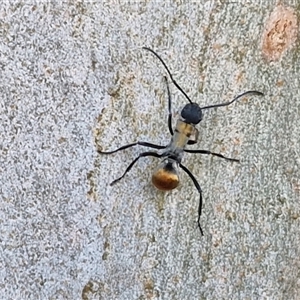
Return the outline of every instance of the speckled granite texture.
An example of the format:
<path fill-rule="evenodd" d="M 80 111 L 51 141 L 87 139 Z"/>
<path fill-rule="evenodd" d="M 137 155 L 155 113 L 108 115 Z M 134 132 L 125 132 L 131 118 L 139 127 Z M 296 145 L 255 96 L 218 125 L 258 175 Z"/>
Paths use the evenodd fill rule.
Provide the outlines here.
<path fill-rule="evenodd" d="M 291 47 L 278 62 L 270 62 L 263 58 L 261 47 L 265 21 L 276 6 L 276 0 L 260 3 L 203 1 L 185 2 L 148 1 L 136 2 L 114 1 L 84 2 L 5 2 L 0 6 L 0 201 L 0 299 L 130 299 L 194 300 L 199 299 L 299 299 L 300 214 L 300 147 L 299 130 L 300 126 L 299 49 Z M 151 173 L 160 161 L 153 159 L 142 159 L 121 182 L 110 188 L 109 183 L 123 172 L 134 157 L 146 149 L 137 147 L 109 156 L 97 155 L 97 147 L 108 150 L 139 140 L 162 144 L 170 141 L 167 125 L 167 94 L 163 77 L 166 73 L 159 61 L 150 53 L 141 49 L 145 45 L 157 51 L 169 66 L 174 77 L 193 100 L 203 106 L 228 101 L 238 94 L 252 88 L 265 92 L 265 97 L 248 97 L 228 107 L 206 111 L 200 126 L 200 142 L 191 148 L 206 149 L 242 160 L 237 164 L 203 155 L 186 155 L 183 162 L 194 174 L 202 188 L 204 202 L 202 220 L 204 236 L 200 236 L 197 225 L 198 194 L 190 179 L 181 171 L 181 186 L 170 193 L 158 192 L 151 184 Z M 187 101 L 171 83 L 174 119 L 178 118 L 178 111 Z"/>

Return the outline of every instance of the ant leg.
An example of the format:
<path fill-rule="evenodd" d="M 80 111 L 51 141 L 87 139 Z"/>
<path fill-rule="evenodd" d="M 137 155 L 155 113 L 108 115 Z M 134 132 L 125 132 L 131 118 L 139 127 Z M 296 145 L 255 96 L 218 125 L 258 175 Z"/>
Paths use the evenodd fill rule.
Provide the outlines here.
<path fill-rule="evenodd" d="M 149 156 L 160 158 L 162 155 L 155 152 L 143 152 L 136 158 L 135 158 L 127 168 L 121 177 L 120 177 L 116 179 L 110 183 L 111 187 L 113 185 L 124 177 L 131 169 L 134 165 L 139 159 L 139 158 Z"/>
<path fill-rule="evenodd" d="M 239 95 L 232 100 L 231 101 L 219 104 L 211 105 L 203 107 L 201 107 L 201 109 L 205 109 L 214 108 L 218 107 L 227 106 L 231 104 L 242 97 L 246 95 L 252 94 L 254 95 L 263 96 L 264 94 L 258 91 L 249 91 L 245 92 Z"/>
<path fill-rule="evenodd" d="M 184 152 L 191 153 L 210 154 L 209 155 L 217 156 L 224 159 L 231 161 L 238 162 L 240 162 L 240 160 L 226 157 L 221 154 L 212 152 L 207 150 L 193 150 L 185 149 Z"/>
<path fill-rule="evenodd" d="M 112 154 L 119 151 L 124 150 L 131 147 L 138 145 L 152 148 L 157 149 L 163 149 L 167 147 L 146 142 L 137 142 L 135 143 L 129 144 L 121 147 L 115 150 L 111 151 L 103 152 L 104 151 L 97 150 L 98 153 L 103 154 Z"/>
<path fill-rule="evenodd" d="M 182 168 L 188 175 L 192 180 L 195 186 L 198 191 L 200 196 L 199 203 L 198 212 L 198 216 L 197 223 L 200 230 L 201 235 L 203 236 L 203 231 L 200 224 L 200 218 L 202 211 L 202 193 L 201 188 L 199 184 L 193 174 L 184 166 L 180 163 L 179 164 L 180 168 Z"/>
<path fill-rule="evenodd" d="M 171 97 L 168 81 L 166 76 L 164 76 L 165 81 L 166 83 L 168 95 L 168 127 L 171 135 L 173 135 L 172 122 L 171 104 Z"/>

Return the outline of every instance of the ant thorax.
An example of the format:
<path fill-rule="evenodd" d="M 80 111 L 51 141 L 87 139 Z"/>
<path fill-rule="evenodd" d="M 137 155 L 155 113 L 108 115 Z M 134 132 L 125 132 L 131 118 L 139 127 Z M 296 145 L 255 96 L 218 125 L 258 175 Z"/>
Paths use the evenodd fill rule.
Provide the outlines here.
<path fill-rule="evenodd" d="M 198 135 L 198 130 L 196 129 L 194 124 L 189 124 L 184 120 L 180 118 L 177 121 L 173 136 L 171 141 L 170 148 L 174 150 L 176 153 L 176 149 L 183 151 L 183 150 L 189 142 L 190 141 L 195 142 L 193 141 L 197 141 Z"/>
<path fill-rule="evenodd" d="M 190 145 L 194 144 L 198 142 L 199 132 L 199 131 L 195 126 L 195 124 L 190 124 L 192 126 L 193 128 L 193 132 L 191 134 L 187 143 Z M 178 121 L 186 123 L 188 123 L 189 125 L 189 122 L 183 118 L 181 116 L 177 122 L 176 127 L 180 126 L 180 125 Z M 176 113 L 176 115 L 181 115 L 182 110 L 187 106 L 185 105 L 184 104 Z M 201 114 L 202 116 L 202 113 Z"/>
<path fill-rule="evenodd" d="M 198 142 L 199 134 L 199 130 L 195 127 L 194 126 L 194 131 L 189 138 L 188 144 L 190 145 L 194 144 Z"/>
<path fill-rule="evenodd" d="M 166 148 L 162 153 L 162 157 L 167 157 L 179 163 L 181 162 L 183 156 L 184 150 L 187 144 L 192 144 L 196 142 L 198 137 L 198 130 L 196 129 L 194 124 L 189 124 L 184 121 L 185 120 L 179 119 L 178 118 L 176 125 L 173 135 L 169 144 Z"/>

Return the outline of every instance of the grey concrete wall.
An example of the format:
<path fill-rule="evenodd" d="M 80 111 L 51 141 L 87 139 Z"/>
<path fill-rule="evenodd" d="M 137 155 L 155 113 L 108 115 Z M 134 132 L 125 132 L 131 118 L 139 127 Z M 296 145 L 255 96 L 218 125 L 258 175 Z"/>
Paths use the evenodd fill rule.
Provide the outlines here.
<path fill-rule="evenodd" d="M 0 293 L 2 299 L 288 299 L 299 299 L 300 200 L 299 159 L 300 139 L 299 44 L 293 40 L 290 47 L 276 61 L 270 61 L 262 47 L 267 19 L 276 6 L 276 1 L 260 3 L 242 2 L 195 1 L 190 3 L 154 1 L 132 2 L 119 1 L 79 2 L 42 2 L 2 3 L 0 9 L 0 130 L 1 134 L 0 151 Z M 199 126 L 200 142 L 191 148 L 211 150 L 242 161 L 238 164 L 203 155 L 185 155 L 183 162 L 197 178 L 203 191 L 202 238 L 197 227 L 198 194 L 191 180 L 181 171 L 181 187 L 169 193 L 158 192 L 151 184 L 151 173 L 160 161 L 153 159 L 142 159 L 121 182 L 110 188 L 109 183 L 123 172 L 134 157 L 144 149 L 137 147 L 109 156 L 97 155 L 97 147 L 108 150 L 139 140 L 167 145 L 170 138 L 167 127 L 167 96 L 163 76 L 167 74 L 155 56 L 142 50 L 142 46 L 149 46 L 160 54 L 178 82 L 191 98 L 201 106 L 229 101 L 236 95 L 252 88 L 266 93 L 264 97 L 248 97 L 228 107 L 206 111 Z M 178 111 L 187 101 L 171 83 L 174 119 L 178 118 Z M 291 10 L 298 8 L 290 3 Z"/>

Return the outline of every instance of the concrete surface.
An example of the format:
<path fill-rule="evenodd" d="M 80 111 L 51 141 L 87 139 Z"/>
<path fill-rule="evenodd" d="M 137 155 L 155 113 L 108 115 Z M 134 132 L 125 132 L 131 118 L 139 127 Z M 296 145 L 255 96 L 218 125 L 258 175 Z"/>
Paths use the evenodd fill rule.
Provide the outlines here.
<path fill-rule="evenodd" d="M 290 299 L 299 299 L 300 205 L 299 155 L 300 139 L 299 45 L 286 51 L 280 61 L 270 62 L 262 56 L 261 48 L 265 22 L 276 5 L 276 0 L 253 5 L 250 1 L 225 3 L 213 1 L 187 3 L 151 1 L 135 2 L 116 1 L 86 2 L 2 2 L 0 9 L 0 63 L 1 67 L 0 100 L 0 169 L 1 181 L 0 222 L 0 299 Z M 155 190 L 150 181 L 152 171 L 159 162 L 155 159 L 142 159 L 121 182 L 110 188 L 109 183 L 123 172 L 132 159 L 145 149 L 137 147 L 109 156 L 98 155 L 95 149 L 109 150 L 137 140 L 166 144 L 170 138 L 167 128 L 167 97 L 163 77 L 167 73 L 154 56 L 143 50 L 141 46 L 148 46 L 158 52 L 170 68 L 177 81 L 193 100 L 203 106 L 228 101 L 238 94 L 250 89 L 264 91 L 265 97 L 248 97 L 228 107 L 206 111 L 200 126 L 200 142 L 191 148 L 207 149 L 242 160 L 240 165 L 203 155 L 186 155 L 183 162 L 194 174 L 202 187 L 204 203 L 201 222 L 205 235 L 201 237 L 197 228 L 198 194 L 190 179 L 181 171 L 181 186 L 169 194 Z M 187 101 L 171 84 L 174 118 L 178 117 L 178 111 Z"/>

